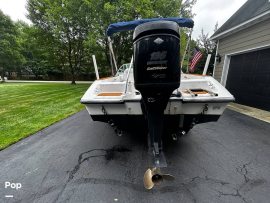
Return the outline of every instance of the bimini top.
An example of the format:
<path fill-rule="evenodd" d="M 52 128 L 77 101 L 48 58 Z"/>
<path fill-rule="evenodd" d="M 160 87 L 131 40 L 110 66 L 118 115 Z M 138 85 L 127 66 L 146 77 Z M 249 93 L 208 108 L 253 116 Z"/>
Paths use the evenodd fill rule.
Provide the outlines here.
<path fill-rule="evenodd" d="M 119 32 L 126 31 L 134 30 L 138 25 L 148 22 L 165 20 L 166 21 L 171 21 L 175 22 L 181 27 L 193 28 L 194 24 L 193 20 L 192 19 L 184 18 L 171 17 L 169 18 L 161 18 L 143 19 L 137 20 L 125 22 L 121 22 L 110 24 L 106 32 L 107 36 L 111 36 L 115 33 Z"/>

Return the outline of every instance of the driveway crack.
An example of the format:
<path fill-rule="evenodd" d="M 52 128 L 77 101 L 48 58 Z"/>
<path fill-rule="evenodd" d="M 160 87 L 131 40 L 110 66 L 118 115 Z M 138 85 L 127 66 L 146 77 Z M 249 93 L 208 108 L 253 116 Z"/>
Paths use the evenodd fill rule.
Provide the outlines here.
<path fill-rule="evenodd" d="M 121 153 L 126 152 L 130 152 L 131 150 L 123 146 L 117 145 L 111 148 L 107 149 L 92 149 L 82 153 L 79 155 L 77 163 L 74 168 L 70 171 L 68 171 L 68 178 L 67 180 L 58 194 L 54 202 L 57 202 L 64 191 L 68 183 L 73 179 L 75 175 L 79 170 L 81 166 L 81 164 L 88 160 L 92 158 L 99 157 L 105 157 L 106 160 L 111 160 L 114 158 L 115 154 L 115 152 Z M 93 152 L 96 151 L 102 152 L 102 154 L 96 155 L 91 155 L 92 151 Z M 84 157 L 84 156 L 88 154 L 88 156 Z"/>
<path fill-rule="evenodd" d="M 247 167 L 253 162 L 251 161 L 247 163 L 242 165 L 241 167 L 237 168 L 236 167 L 236 171 L 240 174 L 243 175 L 245 183 L 247 183 L 251 180 L 250 179 L 248 176 L 248 171 Z"/>
<path fill-rule="evenodd" d="M 239 191 L 239 189 L 235 189 L 234 187 L 235 193 L 224 193 L 220 191 L 216 191 L 219 193 L 219 197 L 224 196 L 230 196 L 240 198 L 243 202 L 247 203 L 248 201 L 243 197 Z"/>

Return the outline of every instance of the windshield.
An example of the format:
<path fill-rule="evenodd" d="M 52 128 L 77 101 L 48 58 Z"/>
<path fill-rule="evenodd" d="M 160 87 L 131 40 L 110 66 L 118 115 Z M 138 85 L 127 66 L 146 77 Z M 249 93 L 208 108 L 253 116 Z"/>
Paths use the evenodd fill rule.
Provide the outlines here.
<path fill-rule="evenodd" d="M 115 75 L 116 76 L 118 76 L 124 73 L 125 70 L 129 68 L 130 64 L 131 63 L 126 63 L 128 64 L 124 64 L 120 67 Z"/>

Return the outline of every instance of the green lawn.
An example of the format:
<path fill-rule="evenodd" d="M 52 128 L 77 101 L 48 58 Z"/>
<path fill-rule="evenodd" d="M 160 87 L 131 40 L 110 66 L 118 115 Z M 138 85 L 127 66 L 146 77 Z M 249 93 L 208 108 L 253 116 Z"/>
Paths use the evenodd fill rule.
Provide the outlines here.
<path fill-rule="evenodd" d="M 89 86 L 88 84 L 82 84 L 72 85 L 68 84 L 34 83 L 4 83 L 0 85 L 0 150 L 46 127 L 83 109 L 85 107 L 80 104 L 80 99 Z"/>

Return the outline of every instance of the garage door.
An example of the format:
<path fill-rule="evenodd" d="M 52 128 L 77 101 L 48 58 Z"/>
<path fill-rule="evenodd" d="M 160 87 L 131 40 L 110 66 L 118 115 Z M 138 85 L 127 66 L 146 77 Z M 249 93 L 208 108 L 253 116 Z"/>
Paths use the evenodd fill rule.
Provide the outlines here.
<path fill-rule="evenodd" d="M 258 51 L 243 54 L 234 56 L 231 57 L 229 70 L 228 73 L 226 85 L 227 89 L 235 96 L 236 102 L 242 104 L 270 111 L 270 49 L 266 49 Z"/>

